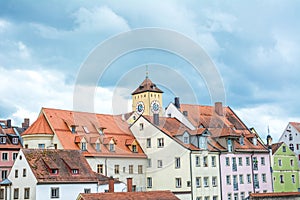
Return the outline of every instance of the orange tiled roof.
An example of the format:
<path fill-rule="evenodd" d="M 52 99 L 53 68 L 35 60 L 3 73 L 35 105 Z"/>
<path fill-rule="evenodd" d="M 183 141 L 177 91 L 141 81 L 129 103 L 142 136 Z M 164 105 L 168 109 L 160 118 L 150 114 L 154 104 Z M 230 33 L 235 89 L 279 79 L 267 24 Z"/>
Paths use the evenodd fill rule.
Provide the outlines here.
<path fill-rule="evenodd" d="M 30 149 L 22 149 L 23 152 L 30 167 L 36 178 L 39 183 L 66 183 L 70 182 L 85 183 L 97 183 L 97 178 L 90 167 L 86 160 L 79 151 L 69 150 L 52 150 Z M 77 174 L 72 174 L 71 169 L 77 169 L 79 173 Z M 58 174 L 52 172 L 52 169 L 58 169 Z"/>
<path fill-rule="evenodd" d="M 271 145 L 272 153 L 273 154 L 279 149 L 284 142 L 278 142 L 280 143 L 275 143 Z"/>
<path fill-rule="evenodd" d="M 300 192 L 274 192 L 272 193 L 252 193 L 251 192 L 250 197 L 262 197 L 262 199 L 265 197 L 277 197 L 274 199 L 278 199 L 278 197 L 300 197 Z"/>
<path fill-rule="evenodd" d="M 53 135 L 54 134 L 45 118 L 46 117 L 42 114 L 40 114 L 38 118 L 27 130 L 22 133 L 22 137 L 24 135 L 30 135 L 38 133 L 41 134 Z"/>
<path fill-rule="evenodd" d="M 137 94 L 144 92 L 150 91 L 148 92 L 154 92 L 163 93 L 163 91 L 158 88 L 147 76 L 146 78 L 140 85 L 132 94 L 132 95 Z"/>
<path fill-rule="evenodd" d="M 19 138 L 16 134 L 13 128 L 2 128 L 0 125 L 0 137 L 5 137 L 6 139 L 5 138 L 5 143 L 0 143 L 0 148 L 8 150 L 19 150 L 22 146 L 19 140 Z M 12 138 L 14 138 L 16 137 L 18 138 L 18 142 L 17 144 L 13 144 L 12 142 Z"/>
<path fill-rule="evenodd" d="M 290 122 L 291 125 L 299 132 L 300 132 L 300 123 L 298 122 Z"/>
<path fill-rule="evenodd" d="M 114 199 L 123 200 L 140 200 L 144 199 L 151 200 L 180 200 L 170 191 L 149 191 L 147 192 L 125 192 L 105 193 L 93 193 L 85 194 L 81 193 L 77 199 L 82 200 L 103 200 L 101 199 L 110 200 L 116 200 Z"/>
<path fill-rule="evenodd" d="M 81 145 L 79 143 L 84 136 L 86 143 L 87 151 L 83 152 L 85 156 L 104 156 L 127 157 L 139 157 L 146 158 L 146 156 L 142 150 L 141 147 L 137 146 L 137 152 L 132 152 L 126 144 L 126 141 L 135 139 L 131 132 L 129 130 L 127 122 L 122 120 L 122 116 L 118 115 L 98 114 L 92 113 L 63 110 L 46 108 L 42 108 L 41 113 L 38 119 L 43 122 L 35 123 L 27 130 L 25 134 L 43 134 L 44 129 L 39 129 L 39 124 L 47 124 L 51 126 L 63 147 L 64 149 L 79 150 Z M 110 153 L 108 143 L 112 138 L 115 142 L 115 151 Z M 101 152 L 96 150 L 94 142 L 95 138 L 99 138 Z M 76 132 L 72 133 L 70 126 L 72 126 L 75 125 Z M 98 133 L 101 127 L 103 130 L 103 134 Z"/>

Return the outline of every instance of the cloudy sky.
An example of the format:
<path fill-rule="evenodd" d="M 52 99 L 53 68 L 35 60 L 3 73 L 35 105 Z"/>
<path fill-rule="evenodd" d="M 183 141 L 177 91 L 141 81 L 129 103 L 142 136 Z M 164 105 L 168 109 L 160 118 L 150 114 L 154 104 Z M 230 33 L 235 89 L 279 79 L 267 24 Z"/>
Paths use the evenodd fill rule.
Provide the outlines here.
<path fill-rule="evenodd" d="M 30 117 L 31 121 L 35 120 L 42 106 L 64 109 L 73 109 L 74 89 L 80 70 L 93 51 L 110 38 L 128 31 L 145 28 L 153 27 L 175 31 L 189 38 L 198 44 L 212 61 L 222 81 L 226 98 L 224 103 L 232 108 L 249 127 L 255 127 L 263 139 L 267 136 L 267 126 L 276 141 L 289 121 L 300 121 L 299 111 L 300 61 L 300 32 L 299 17 L 300 3 L 296 1 L 199 1 L 116 1 L 69 1 L 51 0 L 42 2 L 5 0 L 0 2 L 0 95 L 0 119 L 12 118 L 15 125 L 19 125 L 24 117 Z M 114 113 L 115 99 L 119 99 L 129 105 L 130 94 L 145 77 L 145 65 L 149 66 L 149 77 L 167 92 L 163 100 L 166 107 L 175 95 L 181 97 L 181 103 L 196 103 L 211 105 L 212 101 L 208 81 L 194 72 L 191 65 L 179 56 L 159 49 L 142 49 L 120 56 L 105 68 L 105 72 L 98 79 L 97 87 L 93 88 L 95 113 Z"/>

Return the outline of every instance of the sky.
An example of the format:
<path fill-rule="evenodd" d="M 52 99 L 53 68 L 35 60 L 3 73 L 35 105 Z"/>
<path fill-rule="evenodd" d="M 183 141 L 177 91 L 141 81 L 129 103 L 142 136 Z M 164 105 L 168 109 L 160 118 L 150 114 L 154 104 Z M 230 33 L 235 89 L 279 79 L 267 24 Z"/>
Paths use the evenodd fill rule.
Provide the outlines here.
<path fill-rule="evenodd" d="M 285 0 L 255 1 L 200 1 L 194 0 L 180 1 L 173 0 L 155 1 L 84 1 L 80 0 L 66 1 L 55 0 L 43 1 L 26 1 L 4 0 L 0 2 L 0 119 L 12 119 L 14 125 L 20 125 L 24 117 L 29 117 L 32 122 L 36 119 L 42 107 L 74 110 L 74 90 L 83 68 L 93 53 L 106 42 L 119 35 L 140 29 L 155 28 L 172 31 L 186 37 L 201 47 L 214 66 L 218 76 L 206 77 L 196 72 L 192 64 L 182 57 L 170 51 L 143 48 L 120 55 L 107 66 L 98 66 L 105 71 L 97 77 L 97 85 L 89 88 L 93 93 L 93 111 L 99 113 L 114 113 L 126 111 L 130 106 L 131 92 L 144 80 L 147 64 L 150 79 L 165 91 L 164 107 L 173 101 L 174 96 L 179 96 L 181 103 L 196 103 L 206 105 L 213 105 L 214 101 L 210 87 L 217 79 L 222 81 L 225 98 L 223 103 L 233 109 L 248 127 L 254 127 L 262 138 L 266 138 L 269 126 L 270 133 L 276 142 L 290 120 L 300 122 L 299 110 L 300 62 L 300 12 L 300 1 Z M 133 41 L 122 41 L 117 48 L 125 46 Z M 174 45 L 180 46 L 178 41 L 174 40 Z M 115 49 L 106 49 L 110 54 Z M 151 34 L 149 40 L 155 40 Z"/>

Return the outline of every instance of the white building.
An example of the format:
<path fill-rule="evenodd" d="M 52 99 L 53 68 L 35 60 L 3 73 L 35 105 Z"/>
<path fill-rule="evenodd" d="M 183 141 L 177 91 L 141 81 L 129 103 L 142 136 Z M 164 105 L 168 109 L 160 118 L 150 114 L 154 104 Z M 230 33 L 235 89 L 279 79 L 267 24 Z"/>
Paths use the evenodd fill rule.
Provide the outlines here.
<path fill-rule="evenodd" d="M 8 177 L 12 184 L 8 188 L 10 196 L 8 199 L 22 199 L 41 200 L 54 199 L 75 200 L 79 193 L 84 193 L 97 192 L 98 180 L 86 161 L 79 151 L 69 150 L 45 150 L 21 149 Z"/>
<path fill-rule="evenodd" d="M 287 126 L 284 131 L 279 140 L 279 142 L 283 142 L 293 151 L 294 151 L 297 156 L 298 160 L 298 164 L 300 168 L 300 123 L 298 122 L 289 122 Z"/>

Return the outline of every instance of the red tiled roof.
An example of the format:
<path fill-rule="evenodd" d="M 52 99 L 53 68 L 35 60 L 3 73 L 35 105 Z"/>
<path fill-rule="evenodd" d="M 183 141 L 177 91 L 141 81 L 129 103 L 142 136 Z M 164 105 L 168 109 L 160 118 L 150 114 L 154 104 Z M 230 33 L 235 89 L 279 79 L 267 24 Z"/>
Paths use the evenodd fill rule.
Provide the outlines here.
<path fill-rule="evenodd" d="M 300 197 L 300 192 L 275 192 L 271 193 L 252 193 L 251 192 L 250 197 L 275 197 L 275 199 L 278 199 L 278 197 Z"/>
<path fill-rule="evenodd" d="M 71 150 L 56 150 L 26 149 L 22 149 L 23 152 L 30 167 L 38 182 L 39 183 L 67 183 L 71 182 L 84 183 L 97 183 L 97 178 L 92 170 L 86 160 L 79 151 Z M 80 172 L 77 174 L 72 174 L 71 169 L 76 169 Z M 51 169 L 58 169 L 58 174 L 52 173 Z"/>
<path fill-rule="evenodd" d="M 137 146 L 137 152 L 132 152 L 126 144 L 126 141 L 135 139 L 128 127 L 127 122 L 122 120 L 122 116 L 118 115 L 98 114 L 92 113 L 63 110 L 46 108 L 42 108 L 41 114 L 38 119 L 41 122 L 32 124 L 25 134 L 42 134 L 45 132 L 43 126 L 39 126 L 39 124 L 47 124 L 51 126 L 63 147 L 64 149 L 79 150 L 80 148 L 79 143 L 84 136 L 86 143 L 87 151 L 83 152 L 85 156 L 107 156 L 109 155 L 115 157 L 136 157 L 147 158 L 140 146 Z M 112 138 L 115 142 L 115 152 L 110 152 L 107 144 Z M 99 138 L 101 151 L 98 152 L 95 148 L 94 138 Z M 72 133 L 70 127 L 72 125 L 76 125 L 76 133 Z M 99 133 L 99 128 L 105 127 L 102 134 Z"/>
<path fill-rule="evenodd" d="M 300 132 L 300 123 L 298 122 L 290 122 L 291 125 L 299 132 Z"/>
<path fill-rule="evenodd" d="M 41 134 L 47 134 L 52 135 L 54 134 L 49 125 L 43 114 L 40 114 L 38 118 L 27 130 L 22 133 L 22 136 L 26 135 L 30 135 L 38 133 Z"/>
<path fill-rule="evenodd" d="M 0 125 L 0 137 L 4 137 L 6 138 L 5 143 L 1 143 L 0 146 L 1 149 L 12 150 L 19 150 L 22 146 L 19 140 L 18 134 L 17 136 L 16 133 L 15 133 L 13 128 L 2 128 Z M 12 142 L 12 138 L 16 138 L 16 137 L 18 138 L 18 142 L 17 144 L 13 144 Z"/>
<path fill-rule="evenodd" d="M 154 92 L 163 93 L 163 91 L 161 91 L 147 76 L 146 78 L 134 92 L 132 92 L 132 95 L 137 94 L 148 91 L 150 92 Z"/>
<path fill-rule="evenodd" d="M 150 191 L 146 192 L 125 192 L 105 193 L 93 193 L 85 194 L 81 193 L 77 199 L 80 200 L 103 200 L 101 199 L 110 200 L 116 200 L 114 199 L 123 200 L 171 200 L 179 200 L 172 192 L 168 191 Z"/>

